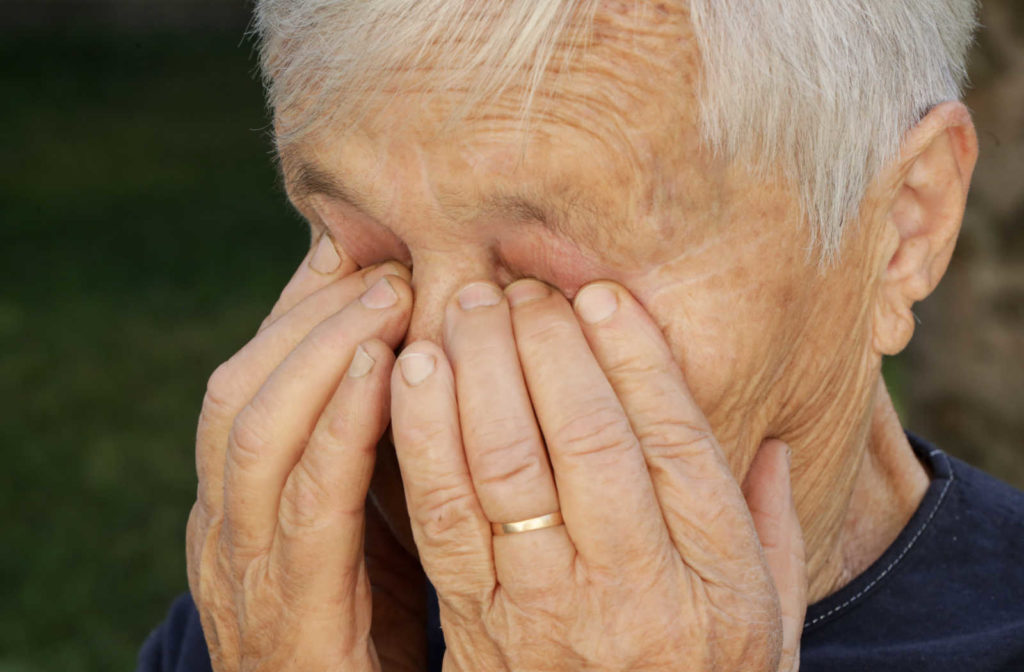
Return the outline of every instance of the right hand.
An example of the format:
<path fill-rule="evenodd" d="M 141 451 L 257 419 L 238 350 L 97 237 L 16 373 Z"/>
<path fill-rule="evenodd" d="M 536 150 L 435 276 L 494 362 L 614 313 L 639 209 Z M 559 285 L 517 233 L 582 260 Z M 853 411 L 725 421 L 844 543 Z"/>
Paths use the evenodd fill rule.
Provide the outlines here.
<path fill-rule="evenodd" d="M 336 251 L 330 238 L 321 238 L 291 280 L 256 337 L 211 375 L 197 430 L 198 494 L 187 524 L 188 583 L 200 615 L 214 669 L 220 672 L 261 670 L 348 671 L 381 670 L 381 664 L 371 636 L 372 595 L 364 555 L 365 502 L 375 460 L 375 448 L 389 420 L 389 380 L 396 348 L 407 330 L 412 301 L 408 270 L 394 262 L 362 270 Z M 380 538 L 382 528 L 371 519 L 369 538 Z M 419 592 L 409 602 L 422 601 Z"/>

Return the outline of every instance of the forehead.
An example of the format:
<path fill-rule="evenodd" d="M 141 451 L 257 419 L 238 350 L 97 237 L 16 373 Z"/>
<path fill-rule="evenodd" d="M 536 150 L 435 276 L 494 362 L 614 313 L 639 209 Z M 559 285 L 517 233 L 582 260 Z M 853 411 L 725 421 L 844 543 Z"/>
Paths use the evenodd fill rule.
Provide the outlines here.
<path fill-rule="evenodd" d="M 453 83 L 451 73 L 438 63 L 394 78 L 352 126 L 331 125 L 282 149 L 282 164 L 293 195 L 332 186 L 382 220 L 405 217 L 410 209 L 428 207 L 441 219 L 469 221 L 488 212 L 517 212 L 524 219 L 541 219 L 576 234 L 611 255 L 629 241 L 629 257 L 649 257 L 664 248 L 665 240 L 700 222 L 692 205 L 719 191 L 720 170 L 700 148 L 695 97 L 698 56 L 685 13 L 650 3 L 604 3 L 595 16 L 586 40 L 556 43 L 545 74 L 532 92 L 525 118 L 523 102 L 530 82 L 512 80 L 499 94 L 472 104 L 472 79 Z"/>

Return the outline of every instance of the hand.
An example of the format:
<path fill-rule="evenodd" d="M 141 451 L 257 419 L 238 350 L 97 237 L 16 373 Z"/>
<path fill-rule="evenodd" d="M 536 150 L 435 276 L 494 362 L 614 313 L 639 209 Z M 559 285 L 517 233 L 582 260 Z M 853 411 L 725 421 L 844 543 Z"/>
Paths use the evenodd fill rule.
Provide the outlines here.
<path fill-rule="evenodd" d="M 445 670 L 795 670 L 807 591 L 802 540 L 789 489 L 788 449 L 779 441 L 765 441 L 749 472 L 745 498 L 655 323 L 626 290 L 606 281 L 581 290 L 574 310 L 564 298 L 537 281 L 519 281 L 506 289 L 507 301 L 495 287 L 481 283 L 468 287 L 446 308 L 445 351 L 426 341 L 407 346 L 392 374 L 392 424 L 416 542 L 426 572 L 438 591 L 447 648 Z M 519 521 L 561 510 L 565 525 L 494 537 L 490 524 Z"/>
<path fill-rule="evenodd" d="M 393 589 L 372 594 L 364 554 L 365 501 L 374 463 L 374 450 L 389 420 L 388 389 L 395 348 L 407 330 L 411 301 L 407 270 L 395 262 L 358 272 L 351 261 L 339 259 L 330 237 L 324 236 L 291 280 L 257 335 L 211 376 L 199 423 L 196 450 L 199 485 L 187 532 L 189 585 L 200 614 L 214 668 L 220 672 L 248 670 L 380 670 L 382 665 L 371 637 L 372 600 L 396 597 L 397 574 L 387 572 Z M 418 670 L 416 643 L 425 638 L 419 622 L 419 637 L 405 635 L 406 647 L 389 649 L 392 659 L 384 658 L 385 669 Z M 422 592 L 417 592 L 412 602 L 399 600 L 383 611 L 392 626 L 406 613 L 415 621 Z M 387 535 L 371 516 L 367 537 L 387 545 Z"/>

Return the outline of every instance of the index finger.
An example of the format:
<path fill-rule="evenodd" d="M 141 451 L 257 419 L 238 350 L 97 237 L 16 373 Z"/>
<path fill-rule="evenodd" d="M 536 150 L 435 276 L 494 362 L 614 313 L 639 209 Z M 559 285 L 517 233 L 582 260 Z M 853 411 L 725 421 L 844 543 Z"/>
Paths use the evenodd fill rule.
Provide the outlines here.
<path fill-rule="evenodd" d="M 272 372 L 313 329 L 352 302 L 383 276 L 394 275 L 408 281 L 409 275 L 406 268 L 392 261 L 375 268 L 365 269 L 329 284 L 306 297 L 256 336 L 211 375 L 204 398 L 197 429 L 196 460 L 198 483 L 197 498 L 205 511 L 218 516 L 222 505 L 224 460 L 229 432 L 236 416 L 253 397 Z"/>
<path fill-rule="evenodd" d="M 675 546 L 692 565 L 701 566 L 702 559 L 717 566 L 722 558 L 739 558 L 744 563 L 759 556 L 753 524 L 741 491 L 708 422 L 695 401 L 657 325 L 628 291 L 608 281 L 586 285 L 575 297 L 576 310 L 591 349 L 625 409 L 642 448 L 668 529 Z"/>
<path fill-rule="evenodd" d="M 309 251 L 287 284 L 267 317 L 260 326 L 259 331 L 263 330 L 305 298 L 333 282 L 352 273 L 358 269 L 356 263 L 338 246 L 329 232 L 324 231 L 314 242 Z"/>

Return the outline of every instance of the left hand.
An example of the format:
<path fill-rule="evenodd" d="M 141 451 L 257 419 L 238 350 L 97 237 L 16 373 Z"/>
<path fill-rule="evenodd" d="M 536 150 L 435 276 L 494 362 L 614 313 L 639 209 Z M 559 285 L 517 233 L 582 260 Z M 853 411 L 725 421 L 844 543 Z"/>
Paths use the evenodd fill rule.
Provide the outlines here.
<path fill-rule="evenodd" d="M 392 424 L 415 539 L 424 568 L 439 594 L 446 645 L 445 670 L 796 670 L 806 597 L 803 543 L 790 492 L 788 448 L 779 441 L 765 440 L 741 489 L 654 321 L 626 290 L 611 282 L 597 282 L 578 293 L 574 307 L 539 281 L 526 280 L 501 290 L 483 283 L 472 285 L 446 308 L 445 351 L 426 341 L 407 346 L 392 374 Z M 521 521 L 559 510 L 565 525 L 493 537 L 491 524 Z"/>

